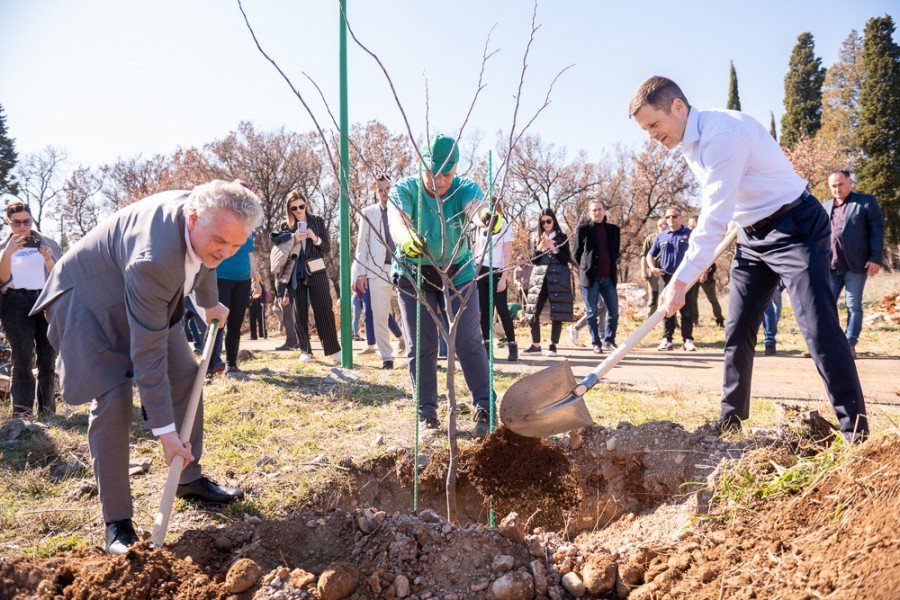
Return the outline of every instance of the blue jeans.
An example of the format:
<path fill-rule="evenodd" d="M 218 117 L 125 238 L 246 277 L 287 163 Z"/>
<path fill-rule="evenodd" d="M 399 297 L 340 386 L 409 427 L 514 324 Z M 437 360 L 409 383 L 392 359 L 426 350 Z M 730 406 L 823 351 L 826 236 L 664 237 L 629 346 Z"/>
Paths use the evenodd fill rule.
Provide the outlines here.
<path fill-rule="evenodd" d="M 618 298 L 615 284 L 611 277 L 603 277 L 595 280 L 591 286 L 582 286 L 583 299 L 585 303 L 588 325 L 593 345 L 601 345 L 597 315 L 598 297 L 602 297 L 606 307 L 607 315 L 604 341 L 615 344 L 618 321 Z"/>
<path fill-rule="evenodd" d="M 862 304 L 863 292 L 867 277 L 867 273 L 856 273 L 849 271 L 837 270 L 831 270 L 831 287 L 836 303 L 840 295 L 842 289 L 846 289 L 845 299 L 848 312 L 848 320 L 845 334 L 851 347 L 856 346 L 862 327 L 863 313 Z"/>
<path fill-rule="evenodd" d="M 776 346 L 777 327 L 779 322 L 782 308 L 782 298 L 781 287 L 775 289 L 772 301 L 766 308 L 763 314 L 764 346 Z"/>

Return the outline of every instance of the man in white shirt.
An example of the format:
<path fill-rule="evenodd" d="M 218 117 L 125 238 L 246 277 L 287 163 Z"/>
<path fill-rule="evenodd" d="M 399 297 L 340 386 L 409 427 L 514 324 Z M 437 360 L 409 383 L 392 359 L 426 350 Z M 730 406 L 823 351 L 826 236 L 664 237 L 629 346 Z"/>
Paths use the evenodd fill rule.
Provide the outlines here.
<path fill-rule="evenodd" d="M 655 76 L 645 81 L 637 90 L 629 105 L 629 115 L 654 139 L 669 149 L 678 148 L 700 183 L 702 192 L 700 214 L 685 258 L 659 300 L 670 316 L 685 304 L 686 283 L 710 265 L 716 245 L 723 239 L 730 220 L 738 223 L 738 243 L 731 269 L 731 290 L 726 331 L 722 414 L 715 427 L 721 431 L 740 428 L 740 422 L 748 418 L 754 345 L 765 307 L 769 304 L 781 278 L 797 308 L 796 318 L 823 381 L 845 437 L 854 441 L 868 434 L 865 406 L 856 366 L 839 322 L 829 276 L 829 249 L 830 229 L 828 217 L 818 200 L 807 192 L 807 184 L 796 173 L 775 140 L 759 122 L 740 112 L 723 110 L 701 111 L 691 107 L 679 86 L 667 78 Z"/>
<path fill-rule="evenodd" d="M 393 369 L 393 351 L 390 341 L 391 300 L 393 289 L 391 269 L 394 245 L 388 224 L 387 209 L 387 202 L 392 182 L 386 175 L 379 175 L 374 184 L 377 203 L 362 209 L 361 214 L 356 248 L 352 271 L 355 289 L 364 294 L 368 290 L 371 305 L 374 335 L 384 369 Z"/>

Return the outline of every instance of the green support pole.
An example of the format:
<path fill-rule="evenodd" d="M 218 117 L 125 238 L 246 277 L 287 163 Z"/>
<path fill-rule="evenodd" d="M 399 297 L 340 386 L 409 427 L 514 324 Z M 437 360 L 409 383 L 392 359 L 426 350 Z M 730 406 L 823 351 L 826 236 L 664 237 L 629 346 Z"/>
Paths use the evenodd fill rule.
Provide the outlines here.
<path fill-rule="evenodd" d="M 340 125 L 341 129 L 340 148 L 340 262 L 341 354 L 341 363 L 344 368 L 353 368 L 353 362 L 351 322 L 352 316 L 350 271 L 351 267 L 351 259 L 349 210 L 347 193 L 349 182 L 349 145 L 347 63 L 347 45 L 346 0 L 340 0 L 340 47 L 339 52 L 340 74 Z"/>
<path fill-rule="evenodd" d="M 489 149 L 488 154 L 488 181 L 489 207 L 490 213 L 487 232 L 489 260 L 489 277 L 488 281 L 489 291 L 489 365 L 490 389 L 489 412 L 489 427 L 492 433 L 495 428 L 494 368 L 494 351 L 493 347 L 494 337 L 493 325 L 494 313 L 494 297 L 493 252 L 494 246 L 492 220 L 494 211 L 493 190 L 492 153 Z M 489 527 L 495 527 L 495 515 L 492 505 L 492 496 L 489 511 Z"/>

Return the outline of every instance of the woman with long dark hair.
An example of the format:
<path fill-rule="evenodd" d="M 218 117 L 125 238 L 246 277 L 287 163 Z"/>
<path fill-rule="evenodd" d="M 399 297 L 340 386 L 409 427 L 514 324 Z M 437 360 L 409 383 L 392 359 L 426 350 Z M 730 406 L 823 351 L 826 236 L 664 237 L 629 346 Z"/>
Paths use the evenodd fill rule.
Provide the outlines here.
<path fill-rule="evenodd" d="M 293 236 L 293 249 L 290 254 L 296 259 L 283 293 L 293 295 L 294 320 L 301 351 L 301 361 L 311 360 L 311 349 L 308 312 L 311 304 L 319 337 L 326 356 L 337 355 L 341 350 L 337 334 L 330 290 L 330 283 L 323 257 L 331 250 L 329 237 L 323 218 L 311 214 L 310 205 L 305 195 L 296 190 L 289 193 L 285 199 L 286 220 L 282 223 L 279 231 L 272 234 L 273 244 L 282 245 Z"/>
<path fill-rule="evenodd" d="M 561 334 L 563 322 L 571 322 L 573 318 L 574 295 L 573 297 L 570 266 L 571 258 L 568 238 L 562 231 L 554 211 L 548 207 L 540 212 L 537 230 L 537 239 L 531 262 L 535 265 L 530 277 L 525 312 L 531 324 L 532 344 L 523 354 L 541 354 L 540 315 L 545 305 L 549 300 L 551 320 L 551 342 L 547 351 L 547 356 L 557 356 L 557 347 Z"/>

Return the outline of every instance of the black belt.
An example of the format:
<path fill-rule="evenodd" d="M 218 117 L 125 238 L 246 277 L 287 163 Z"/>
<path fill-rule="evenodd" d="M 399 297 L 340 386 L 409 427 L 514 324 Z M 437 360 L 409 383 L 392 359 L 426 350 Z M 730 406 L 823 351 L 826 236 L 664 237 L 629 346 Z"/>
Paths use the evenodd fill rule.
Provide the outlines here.
<path fill-rule="evenodd" d="M 781 207 L 769 216 L 751 225 L 744 228 L 746 233 L 751 234 L 758 232 L 772 224 L 785 214 L 802 203 L 811 194 L 805 189 L 802 194 L 794 201 Z"/>

